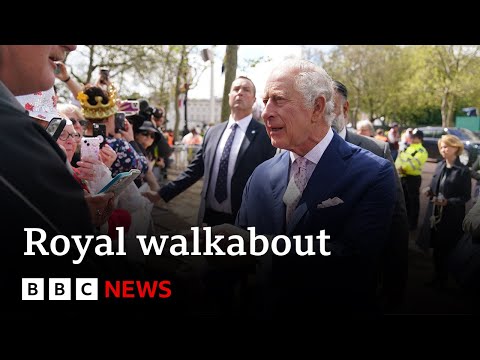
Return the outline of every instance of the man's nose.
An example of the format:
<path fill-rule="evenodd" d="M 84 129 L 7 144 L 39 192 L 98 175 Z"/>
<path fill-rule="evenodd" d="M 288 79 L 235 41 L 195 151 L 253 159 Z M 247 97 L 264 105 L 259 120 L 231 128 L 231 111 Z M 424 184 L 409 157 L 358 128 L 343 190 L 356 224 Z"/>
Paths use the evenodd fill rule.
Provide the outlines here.
<path fill-rule="evenodd" d="M 63 45 L 63 46 L 68 52 L 75 51 L 77 47 L 77 45 Z"/>

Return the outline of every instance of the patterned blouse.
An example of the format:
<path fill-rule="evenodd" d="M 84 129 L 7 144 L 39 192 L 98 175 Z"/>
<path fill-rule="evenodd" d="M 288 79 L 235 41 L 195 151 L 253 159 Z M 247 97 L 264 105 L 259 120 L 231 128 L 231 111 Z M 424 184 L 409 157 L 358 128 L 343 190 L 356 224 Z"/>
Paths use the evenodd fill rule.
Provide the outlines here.
<path fill-rule="evenodd" d="M 137 169 L 141 171 L 142 175 L 146 173 L 148 169 L 148 162 L 145 156 L 136 152 L 134 148 L 124 139 L 120 139 L 108 137 L 107 140 L 108 145 L 116 152 L 117 156 L 116 160 L 111 167 L 112 177 L 113 177 L 122 172 L 127 172 L 133 169 Z"/>

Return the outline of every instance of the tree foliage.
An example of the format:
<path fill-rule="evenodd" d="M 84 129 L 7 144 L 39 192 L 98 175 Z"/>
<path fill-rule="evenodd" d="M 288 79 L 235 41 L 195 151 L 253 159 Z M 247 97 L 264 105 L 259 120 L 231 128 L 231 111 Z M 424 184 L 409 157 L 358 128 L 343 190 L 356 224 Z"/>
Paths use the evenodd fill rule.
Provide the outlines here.
<path fill-rule="evenodd" d="M 454 126 L 454 115 L 459 113 L 462 107 L 479 105 L 480 99 L 480 85 L 477 80 L 480 74 L 479 46 L 457 46 L 451 45 L 419 46 L 369 45 L 341 45 L 326 53 L 313 49 L 304 47 L 303 52 L 305 57 L 323 66 L 332 77 L 344 83 L 349 90 L 349 99 L 351 107 L 351 118 L 354 123 L 361 117 L 367 117 L 371 120 L 382 117 L 388 122 L 397 121 L 404 125 L 442 124 L 444 126 Z"/>
<path fill-rule="evenodd" d="M 152 105 L 159 105 L 168 110 L 171 103 L 175 104 L 175 117 L 174 128 L 178 131 L 180 120 L 180 114 L 176 105 L 180 94 L 185 91 L 185 84 L 188 83 L 188 88 L 193 89 L 196 85 L 201 74 L 207 68 L 199 59 L 197 46 L 191 45 L 85 45 L 77 47 L 77 60 L 74 66 L 70 66 L 72 75 L 81 83 L 95 83 L 99 68 L 106 67 L 110 69 L 110 78 L 117 88 L 120 98 L 138 98 L 138 91 L 130 88 L 130 84 L 142 84 L 146 90 L 142 97 L 146 98 Z"/>

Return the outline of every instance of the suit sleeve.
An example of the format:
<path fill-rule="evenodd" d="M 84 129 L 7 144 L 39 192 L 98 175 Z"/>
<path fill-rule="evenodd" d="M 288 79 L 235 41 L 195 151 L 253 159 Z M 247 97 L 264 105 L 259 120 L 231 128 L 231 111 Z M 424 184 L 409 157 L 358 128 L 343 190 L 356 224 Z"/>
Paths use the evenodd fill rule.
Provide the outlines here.
<path fill-rule="evenodd" d="M 245 186 L 242 197 L 242 204 L 237 214 L 235 225 L 244 229 L 246 229 L 249 223 L 248 218 L 248 210 L 247 212 L 248 204 L 248 200 L 249 196 L 248 196 L 250 185 L 252 180 L 253 174 L 252 175 L 248 180 Z"/>
<path fill-rule="evenodd" d="M 372 177 L 371 184 L 345 225 L 345 239 L 349 239 L 355 246 L 359 254 L 363 254 L 369 257 L 378 255 L 378 251 L 383 248 L 388 237 L 388 230 L 390 226 L 396 198 L 396 188 L 394 170 L 390 162 L 385 162 L 380 168 L 376 176 Z"/>

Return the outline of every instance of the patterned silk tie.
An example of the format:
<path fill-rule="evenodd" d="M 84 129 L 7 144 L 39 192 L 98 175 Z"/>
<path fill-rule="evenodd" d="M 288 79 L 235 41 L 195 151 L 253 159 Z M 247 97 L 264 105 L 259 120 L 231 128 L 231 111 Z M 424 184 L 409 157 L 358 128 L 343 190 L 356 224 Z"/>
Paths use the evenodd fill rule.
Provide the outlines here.
<path fill-rule="evenodd" d="M 302 157 L 298 157 L 292 165 L 292 171 L 295 173 L 291 177 L 283 198 L 283 200 L 286 206 L 286 220 L 287 224 L 289 223 L 301 197 L 304 190 L 307 184 L 307 164 L 309 160 Z"/>
<path fill-rule="evenodd" d="M 220 160 L 219 167 L 215 190 L 215 197 L 218 203 L 222 203 L 227 197 L 227 189 L 228 167 L 230 153 L 235 135 L 236 129 L 238 126 L 236 123 L 231 126 L 232 131 L 227 140 Z"/>

